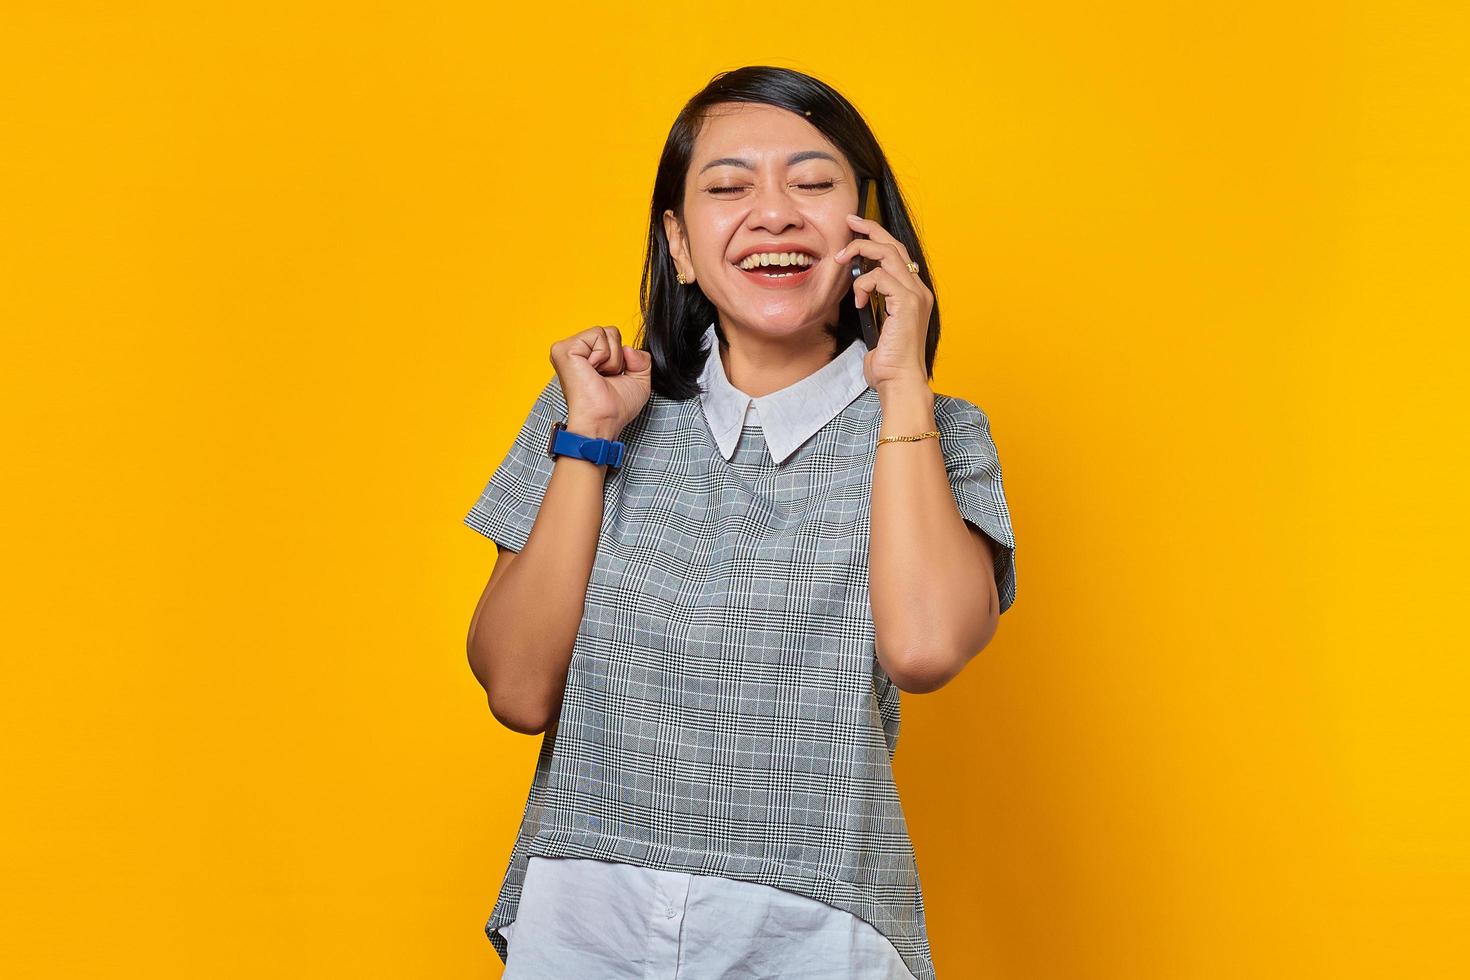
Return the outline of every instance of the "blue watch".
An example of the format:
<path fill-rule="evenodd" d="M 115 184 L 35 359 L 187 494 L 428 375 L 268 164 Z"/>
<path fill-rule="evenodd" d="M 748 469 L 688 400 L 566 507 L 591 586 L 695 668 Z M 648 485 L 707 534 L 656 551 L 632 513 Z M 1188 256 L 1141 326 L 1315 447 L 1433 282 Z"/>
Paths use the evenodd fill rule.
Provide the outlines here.
<path fill-rule="evenodd" d="M 624 443 L 620 441 L 585 436 L 569 431 L 564 421 L 556 421 L 553 425 L 548 443 L 548 457 L 554 460 L 557 455 L 565 455 L 609 466 L 609 472 L 618 470 L 624 455 Z"/>

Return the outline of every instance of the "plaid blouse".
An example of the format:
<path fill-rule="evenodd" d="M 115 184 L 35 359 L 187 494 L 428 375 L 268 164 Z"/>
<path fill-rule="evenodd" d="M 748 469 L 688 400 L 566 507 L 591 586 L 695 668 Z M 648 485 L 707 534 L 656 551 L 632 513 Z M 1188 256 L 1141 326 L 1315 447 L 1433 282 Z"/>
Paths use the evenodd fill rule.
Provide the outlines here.
<path fill-rule="evenodd" d="M 530 856 L 590 858 L 771 885 L 850 912 L 886 935 L 919 980 L 934 978 L 917 867 L 892 772 L 900 721 L 900 692 L 876 659 L 867 580 L 871 475 L 881 414 L 878 395 L 862 382 L 831 402 L 833 414 L 797 445 L 768 443 L 761 425 L 744 425 L 748 398 L 671 400 L 656 394 L 620 435 L 627 448 L 622 467 L 605 479 L 601 530 L 556 729 L 544 739 L 507 871 L 485 931 L 503 960 L 509 948 L 497 929 L 513 921 Z M 992 538 L 1002 613 L 1015 600 L 1014 540 L 995 447 L 984 412 L 963 398 L 936 394 L 935 416 L 952 489 L 961 515 Z M 463 522 L 513 551 L 524 549 L 554 464 L 545 451 L 551 423 L 566 418 L 566 400 L 554 375 L 543 387 L 513 445 Z M 831 390 L 820 372 L 754 402 L 762 418 Z M 771 427 L 792 437 L 798 426 Z"/>

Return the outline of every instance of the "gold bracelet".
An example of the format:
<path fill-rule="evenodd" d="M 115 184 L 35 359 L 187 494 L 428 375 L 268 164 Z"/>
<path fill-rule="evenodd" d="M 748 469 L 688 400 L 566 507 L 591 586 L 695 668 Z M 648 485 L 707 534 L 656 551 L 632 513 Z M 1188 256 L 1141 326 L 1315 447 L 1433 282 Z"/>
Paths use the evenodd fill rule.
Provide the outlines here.
<path fill-rule="evenodd" d="M 899 435 L 883 437 L 877 440 L 879 445 L 887 442 L 909 442 L 922 440 L 928 438 L 938 438 L 940 434 L 937 430 L 911 435 Z"/>

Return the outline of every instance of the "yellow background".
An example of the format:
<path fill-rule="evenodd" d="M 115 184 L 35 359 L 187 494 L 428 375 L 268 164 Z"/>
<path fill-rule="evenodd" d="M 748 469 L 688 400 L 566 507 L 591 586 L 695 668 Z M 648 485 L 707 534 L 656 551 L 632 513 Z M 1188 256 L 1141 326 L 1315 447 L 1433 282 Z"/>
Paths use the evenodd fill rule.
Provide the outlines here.
<path fill-rule="evenodd" d="M 637 277 L 656 158 L 677 108 L 715 72 L 753 62 L 796 67 L 832 82 L 870 118 L 917 210 L 945 319 L 935 389 L 974 399 L 992 418 L 1018 537 L 1018 600 L 990 647 L 947 689 L 906 699 L 897 769 L 923 876 L 938 975 L 953 978 L 1445 977 L 1470 975 L 1470 725 L 1466 719 L 1465 437 L 1466 7 L 1459 3 L 1094 3 L 647 5 L 626 11 L 457 4 L 10 3 L 0 39 L 0 297 L 6 605 L 0 954 L 9 976 L 494 978 L 502 968 L 481 928 L 496 897 L 540 742 L 497 727 L 465 662 L 465 631 L 495 548 L 460 523 L 550 372 L 548 345 L 593 323 L 637 331 Z"/>

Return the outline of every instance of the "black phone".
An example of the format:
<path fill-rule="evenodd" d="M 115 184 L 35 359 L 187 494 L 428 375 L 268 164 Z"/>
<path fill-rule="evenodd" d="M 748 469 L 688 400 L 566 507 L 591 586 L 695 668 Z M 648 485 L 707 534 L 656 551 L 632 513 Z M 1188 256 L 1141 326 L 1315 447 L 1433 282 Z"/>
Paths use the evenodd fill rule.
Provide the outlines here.
<path fill-rule="evenodd" d="M 861 326 L 864 342 L 870 350 L 878 346 L 879 337 L 886 314 L 883 295 L 875 290 L 868 297 L 864 305 L 856 308 Z M 864 218 L 882 223 L 876 181 L 865 176 L 858 183 L 858 214 Z M 859 255 L 850 267 L 851 277 L 855 279 L 881 265 L 878 260 Z M 867 238 L 866 234 L 856 233 L 854 237 Z M 854 303 L 857 293 L 853 291 Z"/>

